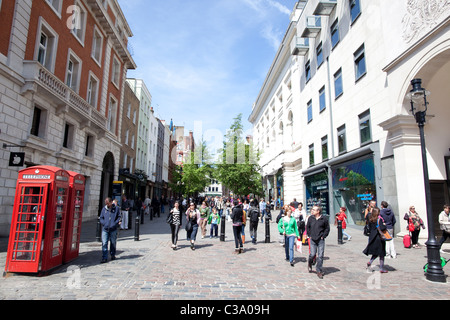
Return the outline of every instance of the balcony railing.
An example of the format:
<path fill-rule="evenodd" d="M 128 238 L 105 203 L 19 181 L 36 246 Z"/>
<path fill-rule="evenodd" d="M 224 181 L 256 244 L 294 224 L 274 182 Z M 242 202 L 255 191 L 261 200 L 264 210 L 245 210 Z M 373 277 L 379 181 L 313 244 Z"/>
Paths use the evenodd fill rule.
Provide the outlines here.
<path fill-rule="evenodd" d="M 301 55 L 303 56 L 307 54 L 309 50 L 309 38 L 294 37 L 294 38 L 291 44 L 291 54 L 294 55 Z"/>
<path fill-rule="evenodd" d="M 80 121 L 95 124 L 100 131 L 106 130 L 106 117 L 104 116 L 88 103 L 80 96 L 39 63 L 36 61 L 24 61 L 23 75 L 25 79 L 25 85 L 22 90 L 23 92 L 30 91 L 36 92 L 44 89 L 43 92 L 48 96 L 51 101 L 54 101 L 57 106 L 67 106 L 68 112 L 75 112 L 82 117 Z"/>
<path fill-rule="evenodd" d="M 305 29 L 304 29 L 301 37 L 304 38 L 314 38 L 320 33 L 321 29 L 321 17 L 319 16 L 310 16 L 306 17 L 306 25 Z"/>
<path fill-rule="evenodd" d="M 317 16 L 321 16 L 321 15 L 325 16 L 329 16 L 337 4 L 337 0 L 319 0 L 313 14 Z"/>

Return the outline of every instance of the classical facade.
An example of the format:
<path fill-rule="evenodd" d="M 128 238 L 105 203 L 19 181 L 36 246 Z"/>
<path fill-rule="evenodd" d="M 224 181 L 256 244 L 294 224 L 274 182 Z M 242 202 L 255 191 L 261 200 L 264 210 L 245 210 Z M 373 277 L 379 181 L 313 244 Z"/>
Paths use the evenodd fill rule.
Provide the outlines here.
<path fill-rule="evenodd" d="M 381 201 L 386 200 L 392 207 L 397 216 L 397 234 L 402 232 L 407 228 L 403 216 L 412 204 L 427 223 L 419 129 L 410 111 L 411 106 L 406 94 L 411 90 L 411 80 L 421 78 L 425 88 L 431 92 L 427 123 L 425 129 L 435 223 L 444 203 L 449 203 L 450 128 L 446 125 L 450 117 L 448 105 L 450 94 L 445 85 L 450 79 L 450 4 L 444 0 L 403 0 L 387 4 L 380 0 L 311 0 L 298 1 L 291 16 L 291 22 L 282 43 L 253 108 L 249 121 L 254 125 L 254 143 L 262 153 L 261 164 L 268 188 L 282 190 L 285 202 L 290 202 L 295 197 L 309 208 L 319 203 L 332 220 L 341 205 L 347 207 L 350 224 L 363 225 L 363 211 L 370 200 Z"/>
<path fill-rule="evenodd" d="M 127 48 L 128 39 L 132 33 L 116 0 L 96 0 L 52 1 L 13 0 L 0 2 L 0 19 L 2 23 L 0 30 L 0 140 L 4 147 L 0 151 L 1 178 L 0 183 L 0 235 L 8 235 L 10 226 L 18 168 L 9 166 L 10 151 L 26 153 L 24 166 L 51 165 L 83 174 L 88 179 L 83 219 L 95 219 L 103 203 L 103 198 L 111 194 L 112 181 L 118 177 L 121 145 L 120 139 L 123 108 L 124 83 L 127 70 L 137 68 Z"/>

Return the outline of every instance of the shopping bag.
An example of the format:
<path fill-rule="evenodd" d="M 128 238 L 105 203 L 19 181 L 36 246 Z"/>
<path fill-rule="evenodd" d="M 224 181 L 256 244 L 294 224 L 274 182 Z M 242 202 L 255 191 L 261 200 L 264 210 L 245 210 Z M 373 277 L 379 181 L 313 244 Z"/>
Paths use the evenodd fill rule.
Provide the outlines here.
<path fill-rule="evenodd" d="M 302 247 L 303 245 L 301 241 L 296 241 L 296 251 L 300 253 L 301 255 L 302 253 Z"/>

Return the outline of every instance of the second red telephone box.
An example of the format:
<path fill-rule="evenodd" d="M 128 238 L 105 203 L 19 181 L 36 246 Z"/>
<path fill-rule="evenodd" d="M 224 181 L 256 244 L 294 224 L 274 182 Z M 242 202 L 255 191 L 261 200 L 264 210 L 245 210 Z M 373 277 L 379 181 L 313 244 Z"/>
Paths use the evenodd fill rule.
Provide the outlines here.
<path fill-rule="evenodd" d="M 64 243 L 64 234 L 69 188 L 69 173 L 59 168 L 47 166 L 38 166 L 20 170 L 18 178 L 11 225 L 5 272 L 30 273 L 44 272 L 62 264 Z"/>
<path fill-rule="evenodd" d="M 66 232 L 64 248 L 64 254 L 63 263 L 68 263 L 77 258 L 79 254 L 79 249 L 81 232 L 85 187 L 85 177 L 82 175 L 74 172 L 68 171 L 70 178 L 70 187 L 68 205 L 66 223 Z"/>

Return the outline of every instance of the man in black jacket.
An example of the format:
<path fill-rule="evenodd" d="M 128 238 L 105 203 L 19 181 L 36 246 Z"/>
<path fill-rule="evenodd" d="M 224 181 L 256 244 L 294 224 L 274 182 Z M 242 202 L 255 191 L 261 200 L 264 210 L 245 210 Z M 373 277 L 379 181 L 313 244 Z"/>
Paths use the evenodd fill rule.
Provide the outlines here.
<path fill-rule="evenodd" d="M 320 279 L 323 279 L 323 269 L 322 271 L 324 253 L 325 245 L 325 240 L 328 236 L 330 231 L 330 226 L 328 220 L 322 216 L 322 208 L 318 206 L 314 206 L 311 210 L 311 215 L 308 219 L 307 226 L 307 234 L 310 239 L 310 253 L 308 261 L 308 269 L 310 273 L 312 270 L 312 264 L 313 260 L 317 252 L 317 261 L 316 268 L 317 274 Z"/>
<path fill-rule="evenodd" d="M 257 243 L 257 231 L 260 213 L 256 203 L 255 204 L 255 200 L 251 200 L 250 207 L 248 211 L 248 215 L 250 220 L 250 234 L 252 239 L 252 243 L 255 244 Z"/>

